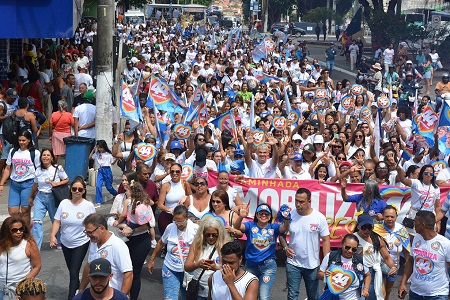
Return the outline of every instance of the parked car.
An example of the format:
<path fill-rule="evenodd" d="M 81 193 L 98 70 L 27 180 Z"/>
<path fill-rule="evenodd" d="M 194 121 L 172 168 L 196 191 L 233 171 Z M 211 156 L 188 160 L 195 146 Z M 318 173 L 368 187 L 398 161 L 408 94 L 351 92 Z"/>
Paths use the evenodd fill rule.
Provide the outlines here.
<path fill-rule="evenodd" d="M 270 29 L 270 33 L 272 34 L 277 30 L 284 31 L 284 26 L 288 23 L 286 22 L 277 22 L 273 24 Z M 295 22 L 294 24 L 293 32 L 292 34 L 298 37 L 304 35 L 306 35 L 306 31 L 303 29 L 295 25 Z"/>

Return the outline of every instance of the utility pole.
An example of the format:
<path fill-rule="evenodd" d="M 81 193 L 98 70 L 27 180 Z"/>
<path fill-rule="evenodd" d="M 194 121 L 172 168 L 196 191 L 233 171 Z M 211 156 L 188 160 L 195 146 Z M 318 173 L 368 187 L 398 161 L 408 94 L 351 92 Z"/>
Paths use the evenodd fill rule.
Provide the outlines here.
<path fill-rule="evenodd" d="M 112 141 L 112 123 L 111 116 L 113 81 L 113 41 L 114 19 L 115 15 L 114 8 L 114 0 L 98 0 L 98 22 L 97 29 L 98 51 L 96 102 L 96 140 L 105 140 L 111 147 Z"/>
<path fill-rule="evenodd" d="M 268 24 L 268 0 L 261 0 L 263 4 L 263 13 L 262 11 L 263 17 L 263 30 L 264 32 L 268 32 L 269 31 Z"/>

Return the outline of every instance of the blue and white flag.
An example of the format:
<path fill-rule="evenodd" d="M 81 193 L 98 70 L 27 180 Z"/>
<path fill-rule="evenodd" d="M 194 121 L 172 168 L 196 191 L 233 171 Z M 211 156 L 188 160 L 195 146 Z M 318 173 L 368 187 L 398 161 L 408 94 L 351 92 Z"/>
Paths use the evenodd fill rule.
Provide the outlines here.
<path fill-rule="evenodd" d="M 266 59 L 267 57 L 267 49 L 264 41 L 263 41 L 255 47 L 252 52 L 252 55 L 253 61 L 257 63 L 263 59 Z"/>

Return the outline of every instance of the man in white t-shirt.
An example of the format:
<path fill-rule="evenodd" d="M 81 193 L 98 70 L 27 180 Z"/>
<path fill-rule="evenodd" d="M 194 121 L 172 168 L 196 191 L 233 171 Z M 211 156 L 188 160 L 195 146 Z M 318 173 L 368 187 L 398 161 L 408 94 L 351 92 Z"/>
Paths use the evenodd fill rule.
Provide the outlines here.
<path fill-rule="evenodd" d="M 256 160 L 252 159 L 253 136 L 250 134 L 247 138 L 247 144 L 245 148 L 245 162 L 250 173 L 250 177 L 259 178 L 275 178 L 276 174 L 276 170 L 278 162 L 278 154 L 277 139 L 270 135 L 268 137 L 268 142 L 257 147 L 256 154 L 257 158 Z M 272 147 L 272 158 L 268 158 L 269 151 L 268 147 L 270 146 Z"/>
<path fill-rule="evenodd" d="M 390 44 L 388 48 L 384 50 L 383 55 L 383 60 L 385 68 L 385 72 L 388 72 L 389 70 L 389 65 L 393 64 L 394 57 L 395 51 L 393 48 L 393 44 Z"/>
<path fill-rule="evenodd" d="M 110 286 L 127 294 L 129 294 L 131 288 L 133 276 L 133 269 L 128 247 L 123 240 L 116 236 L 108 230 L 106 217 L 95 213 L 89 215 L 84 219 L 83 223 L 85 227 L 85 233 L 91 240 L 89 248 L 88 261 L 84 269 L 79 289 L 81 291 L 85 289 L 89 282 L 88 276 L 90 269 L 90 263 L 97 258 L 104 258 L 111 262 L 111 268 L 113 276 L 110 282 Z"/>
<path fill-rule="evenodd" d="M 94 98 L 94 93 L 91 91 L 87 91 L 84 95 L 85 103 L 82 104 L 76 107 L 73 114 L 75 126 L 74 125 L 75 131 L 75 136 L 78 136 L 90 138 L 95 138 L 95 124 L 96 108 L 91 102 Z"/>
<path fill-rule="evenodd" d="M 295 210 L 291 212 L 292 221 L 290 229 L 290 242 L 288 246 L 285 236 L 280 236 L 280 243 L 287 255 L 286 272 L 288 291 L 287 300 L 297 300 L 298 298 L 302 278 L 304 278 L 308 299 L 318 299 L 318 286 L 319 282 L 317 275 L 319 269 L 320 263 L 319 255 L 320 251 L 320 239 L 322 239 L 323 256 L 326 256 L 330 250 L 330 235 L 328 225 L 324 215 L 311 207 L 311 192 L 305 188 L 301 188 L 297 190 L 295 197 Z"/>
<path fill-rule="evenodd" d="M 414 222 L 414 226 L 417 234 L 414 237 L 411 247 L 411 255 L 406 262 L 404 273 L 397 294 L 403 298 L 407 291 L 406 282 L 410 277 L 411 283 L 409 294 L 409 299 L 447 299 L 449 292 L 449 277 L 447 273 L 447 269 L 450 264 L 450 241 L 444 237 L 436 233 L 435 229 L 436 219 L 433 212 L 420 210 L 416 215 Z"/>

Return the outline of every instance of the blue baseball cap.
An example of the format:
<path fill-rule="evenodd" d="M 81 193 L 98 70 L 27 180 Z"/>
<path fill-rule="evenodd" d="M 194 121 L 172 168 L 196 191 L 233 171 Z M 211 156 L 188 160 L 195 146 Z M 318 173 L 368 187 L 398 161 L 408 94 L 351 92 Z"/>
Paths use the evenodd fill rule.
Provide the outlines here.
<path fill-rule="evenodd" d="M 294 157 L 290 160 L 297 161 L 302 161 L 303 159 L 302 154 L 298 152 L 294 152 Z"/>
<path fill-rule="evenodd" d="M 230 164 L 230 170 L 236 171 L 240 173 L 240 174 L 244 174 L 245 172 L 245 163 L 244 161 L 239 159 L 234 161 Z"/>
<path fill-rule="evenodd" d="M 182 149 L 181 144 L 179 141 L 172 141 L 171 144 L 170 149 L 172 150 L 177 149 L 181 150 Z"/>
<path fill-rule="evenodd" d="M 256 213 L 258 213 L 262 211 L 265 211 L 269 213 L 270 214 L 272 214 L 272 210 L 271 209 L 268 205 L 264 204 L 262 204 L 258 206 L 256 210 Z"/>
<path fill-rule="evenodd" d="M 374 224 L 373 219 L 370 215 L 366 214 L 359 215 L 357 221 L 359 226 L 361 227 L 365 225 L 369 225 L 373 226 Z"/>
<path fill-rule="evenodd" d="M 241 155 L 239 156 L 244 156 L 244 151 L 240 149 L 238 149 L 234 151 L 234 156 Z"/>

